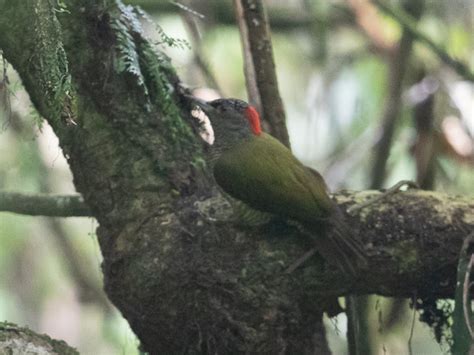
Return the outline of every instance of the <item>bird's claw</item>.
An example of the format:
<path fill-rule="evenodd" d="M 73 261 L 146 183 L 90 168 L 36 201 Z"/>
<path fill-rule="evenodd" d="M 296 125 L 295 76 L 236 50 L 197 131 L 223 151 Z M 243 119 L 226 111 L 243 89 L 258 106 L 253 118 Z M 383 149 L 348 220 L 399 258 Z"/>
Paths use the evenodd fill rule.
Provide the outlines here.
<path fill-rule="evenodd" d="M 391 187 L 387 189 L 380 194 L 362 203 L 352 206 L 347 209 L 347 213 L 350 215 L 354 215 L 358 211 L 386 198 L 396 193 L 401 191 L 401 187 L 406 186 L 409 188 L 416 188 L 414 189 L 420 188 L 416 182 L 408 180 L 402 180 L 397 183 Z"/>

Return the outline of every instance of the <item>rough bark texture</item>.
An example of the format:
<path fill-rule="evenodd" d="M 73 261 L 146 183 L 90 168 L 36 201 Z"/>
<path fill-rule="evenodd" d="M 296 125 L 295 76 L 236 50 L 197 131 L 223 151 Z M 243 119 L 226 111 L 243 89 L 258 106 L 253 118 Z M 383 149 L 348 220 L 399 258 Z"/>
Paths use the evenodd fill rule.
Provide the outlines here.
<path fill-rule="evenodd" d="M 99 222 L 98 237 L 104 258 L 103 269 L 107 294 L 129 322 L 141 341 L 144 349 L 153 354 L 198 353 L 231 353 L 306 354 L 324 352 L 325 340 L 321 341 L 321 313 L 338 295 L 353 294 L 377 293 L 392 296 L 431 295 L 435 297 L 449 297 L 453 295 L 458 254 L 467 229 L 474 225 L 474 204 L 472 199 L 418 191 L 397 194 L 384 202 L 364 209 L 360 215 L 350 218 L 354 231 L 367 246 L 371 267 L 357 280 L 349 280 L 334 268 L 313 257 L 289 276 L 285 269 L 310 248 L 311 242 L 282 220 L 256 228 L 243 228 L 230 223 L 215 223 L 209 218 L 226 210 L 205 172 L 200 169 L 200 147 L 184 115 L 179 115 L 179 82 L 163 56 L 150 57 L 149 46 L 137 29 L 132 12 L 111 1 L 73 0 L 67 2 L 69 13 L 55 11 L 48 0 L 0 0 L 0 45 L 7 60 L 15 67 L 38 110 L 53 126 L 73 172 L 75 185 Z M 121 54 L 119 35 L 125 28 L 135 49 L 140 72 L 117 71 L 116 64 Z M 339 194 L 339 202 L 345 207 L 368 198 L 377 192 Z M 72 76 L 71 85 L 64 91 L 69 72 Z"/>

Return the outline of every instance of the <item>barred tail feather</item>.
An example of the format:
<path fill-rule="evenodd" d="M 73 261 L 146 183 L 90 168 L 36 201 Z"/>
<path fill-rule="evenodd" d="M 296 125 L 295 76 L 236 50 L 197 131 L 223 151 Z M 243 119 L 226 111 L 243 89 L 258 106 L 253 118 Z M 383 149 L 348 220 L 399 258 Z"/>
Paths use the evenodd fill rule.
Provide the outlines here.
<path fill-rule="evenodd" d="M 324 236 L 319 233 L 315 240 L 317 249 L 320 253 L 328 262 L 336 265 L 345 273 L 355 276 L 358 274 L 357 270 L 366 268 L 368 263 L 364 248 L 361 242 L 355 239 L 350 229 L 340 211 L 336 211 L 329 219 L 325 221 L 324 232 Z"/>
<path fill-rule="evenodd" d="M 348 272 L 355 276 L 357 269 L 363 269 L 367 268 L 368 263 L 365 251 L 361 242 L 355 239 L 349 228 L 345 222 L 340 220 L 333 224 L 332 222 L 329 239 L 331 243 L 340 255 L 340 257 L 337 261 L 344 272 Z"/>

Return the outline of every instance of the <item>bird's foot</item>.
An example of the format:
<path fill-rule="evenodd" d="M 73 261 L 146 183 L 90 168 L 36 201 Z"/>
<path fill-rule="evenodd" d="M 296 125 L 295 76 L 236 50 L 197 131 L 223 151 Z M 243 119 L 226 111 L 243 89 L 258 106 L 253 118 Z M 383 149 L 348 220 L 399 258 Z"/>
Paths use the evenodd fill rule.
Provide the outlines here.
<path fill-rule="evenodd" d="M 347 209 L 347 214 L 353 215 L 360 210 L 389 197 L 390 196 L 401 191 L 401 187 L 406 186 L 409 188 L 413 188 L 417 189 L 419 187 L 417 183 L 409 180 L 402 180 L 397 183 L 380 194 L 360 204 L 354 205 Z"/>

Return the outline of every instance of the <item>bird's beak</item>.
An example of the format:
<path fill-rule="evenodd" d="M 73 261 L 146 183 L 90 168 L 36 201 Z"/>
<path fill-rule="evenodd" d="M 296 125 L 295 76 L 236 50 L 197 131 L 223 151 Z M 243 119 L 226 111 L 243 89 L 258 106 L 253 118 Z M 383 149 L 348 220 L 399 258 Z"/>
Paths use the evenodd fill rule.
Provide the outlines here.
<path fill-rule="evenodd" d="M 193 104 L 197 106 L 207 115 L 208 115 L 214 111 L 215 111 L 215 108 L 210 105 L 205 101 L 196 97 L 189 95 L 185 95 L 186 98 Z"/>

